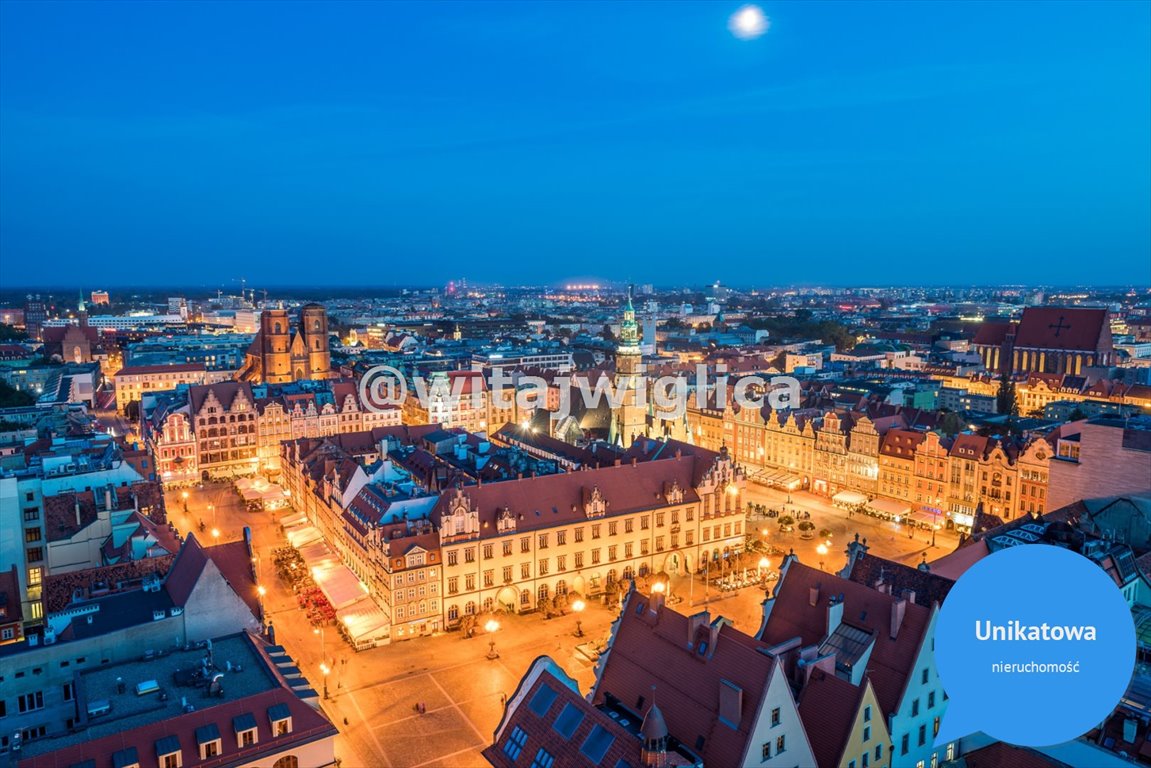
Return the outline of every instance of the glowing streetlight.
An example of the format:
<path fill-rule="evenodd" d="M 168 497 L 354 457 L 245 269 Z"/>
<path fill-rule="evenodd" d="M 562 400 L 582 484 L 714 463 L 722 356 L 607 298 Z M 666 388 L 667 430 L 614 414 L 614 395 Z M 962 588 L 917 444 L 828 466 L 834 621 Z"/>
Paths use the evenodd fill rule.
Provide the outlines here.
<path fill-rule="evenodd" d="M 820 557 L 820 566 L 821 570 L 824 569 L 824 562 L 823 558 L 828 554 L 829 551 L 828 546 L 822 543 L 817 546 L 816 550 Z"/>
<path fill-rule="evenodd" d="M 651 592 L 654 594 L 661 594 L 665 593 L 666 589 L 665 584 L 661 581 L 656 581 L 651 588 Z"/>
<path fill-rule="evenodd" d="M 761 581 L 761 586 L 766 586 L 766 576 L 767 572 L 770 567 L 770 560 L 765 556 L 759 560 L 758 565 L 759 573 Z"/>
<path fill-rule="evenodd" d="M 323 697 L 325 700 L 329 699 L 328 682 L 328 676 L 331 670 L 326 663 L 321 662 L 320 667 L 324 680 Z"/>
<path fill-rule="evenodd" d="M 572 602 L 571 607 L 577 616 L 576 627 L 576 637 L 583 637 L 584 634 L 582 630 L 582 619 L 579 618 L 586 606 L 585 602 L 581 599 L 577 599 Z"/>
<path fill-rule="evenodd" d="M 220 536 L 220 531 L 216 528 L 211 529 L 211 534 L 214 540 L 214 544 L 218 544 L 218 540 Z"/>
<path fill-rule="evenodd" d="M 492 618 L 487 621 L 484 626 L 485 631 L 489 634 L 489 650 L 486 658 L 490 660 L 494 660 L 499 658 L 499 654 L 495 651 L 494 633 L 500 629 L 500 624 L 496 619 Z"/>

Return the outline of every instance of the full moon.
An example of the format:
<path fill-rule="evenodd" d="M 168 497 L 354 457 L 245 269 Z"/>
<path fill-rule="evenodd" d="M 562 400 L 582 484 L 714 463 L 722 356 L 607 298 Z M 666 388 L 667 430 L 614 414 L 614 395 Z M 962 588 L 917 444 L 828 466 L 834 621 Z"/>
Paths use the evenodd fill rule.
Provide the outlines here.
<path fill-rule="evenodd" d="M 770 22 L 759 6 L 748 4 L 741 7 L 729 18 L 728 27 L 732 34 L 739 39 L 748 40 L 761 36 L 768 30 Z"/>

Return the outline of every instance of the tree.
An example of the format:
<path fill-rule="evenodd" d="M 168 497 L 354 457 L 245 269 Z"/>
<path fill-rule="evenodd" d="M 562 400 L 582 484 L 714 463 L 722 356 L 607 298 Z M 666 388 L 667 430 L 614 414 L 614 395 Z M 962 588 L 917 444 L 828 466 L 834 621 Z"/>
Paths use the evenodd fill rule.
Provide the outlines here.
<path fill-rule="evenodd" d="M 939 428 L 946 436 L 954 436 L 960 432 L 963 428 L 963 421 L 957 413 L 948 411 L 943 416 L 939 424 Z"/>
<path fill-rule="evenodd" d="M 610 324 L 604 324 L 602 331 L 602 336 L 606 341 L 611 342 L 615 341 L 616 337 L 612 329 Z"/>
<path fill-rule="evenodd" d="M 1086 419 L 1087 418 L 1086 414 L 1079 408 L 1077 407 L 1068 415 L 1068 421 L 1077 421 Z"/>
<path fill-rule="evenodd" d="M 13 326 L 5 323 L 0 323 L 0 342 L 24 341 L 28 339 L 27 334 L 17 329 Z"/>
<path fill-rule="evenodd" d="M 31 395 L 15 388 L 11 386 L 5 381 L 0 380 L 0 407 L 20 407 L 34 404 L 36 399 Z"/>

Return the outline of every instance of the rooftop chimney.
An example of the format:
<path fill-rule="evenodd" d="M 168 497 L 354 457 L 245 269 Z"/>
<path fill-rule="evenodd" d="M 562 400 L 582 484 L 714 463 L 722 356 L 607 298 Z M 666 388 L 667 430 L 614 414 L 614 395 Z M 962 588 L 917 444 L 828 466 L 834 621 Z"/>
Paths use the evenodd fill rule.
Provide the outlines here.
<path fill-rule="evenodd" d="M 843 595 L 831 597 L 828 602 L 827 609 L 827 626 L 826 633 L 829 637 L 841 623 L 844 609 L 844 604 Z"/>
<path fill-rule="evenodd" d="M 890 639 L 896 639 L 906 611 L 907 600 L 901 597 L 894 601 L 892 605 L 890 624 Z"/>
<path fill-rule="evenodd" d="M 688 617 L 687 632 L 687 643 L 690 648 L 695 642 L 699 628 L 708 624 L 710 617 L 708 610 L 705 610 Z"/>

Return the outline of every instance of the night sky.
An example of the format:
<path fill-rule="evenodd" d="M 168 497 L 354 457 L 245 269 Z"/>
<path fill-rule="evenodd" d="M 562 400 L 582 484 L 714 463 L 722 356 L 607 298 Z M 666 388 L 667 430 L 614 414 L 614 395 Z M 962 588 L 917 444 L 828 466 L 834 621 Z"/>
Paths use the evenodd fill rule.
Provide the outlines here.
<path fill-rule="evenodd" d="M 1144 2 L 909 2 L 761 3 L 771 28 L 755 39 L 738 39 L 727 26 L 740 3 L 203 3 L 0 2 L 0 284 L 228 284 L 244 275 L 250 285 L 439 284 L 452 277 L 526 284 L 586 276 L 664 284 L 722 281 L 733 284 L 1150 283 L 1151 270 L 1151 4 Z"/>

